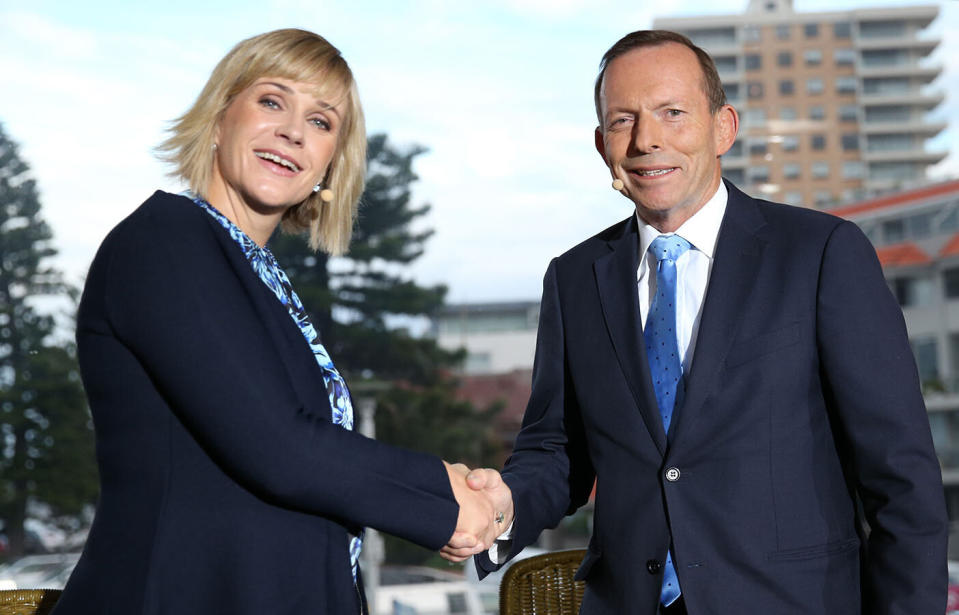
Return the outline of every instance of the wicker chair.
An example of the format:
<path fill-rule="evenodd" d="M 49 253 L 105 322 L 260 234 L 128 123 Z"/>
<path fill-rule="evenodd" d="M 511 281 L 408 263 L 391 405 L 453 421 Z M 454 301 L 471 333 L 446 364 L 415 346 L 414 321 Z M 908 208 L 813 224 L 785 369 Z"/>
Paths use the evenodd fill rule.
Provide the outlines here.
<path fill-rule="evenodd" d="M 0 590 L 0 615 L 48 615 L 52 610 L 62 591 L 55 589 L 43 589 L 25 590 Z"/>
<path fill-rule="evenodd" d="M 517 561 L 505 571 L 500 587 L 500 615 L 578 615 L 585 588 L 584 581 L 574 581 L 573 577 L 585 555 L 585 550 L 569 550 L 548 553 Z"/>

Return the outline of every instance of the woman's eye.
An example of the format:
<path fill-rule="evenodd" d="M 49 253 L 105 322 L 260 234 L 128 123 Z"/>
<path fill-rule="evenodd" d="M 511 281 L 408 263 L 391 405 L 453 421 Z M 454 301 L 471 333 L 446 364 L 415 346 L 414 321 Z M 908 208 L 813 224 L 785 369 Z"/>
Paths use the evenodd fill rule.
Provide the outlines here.
<path fill-rule="evenodd" d="M 331 127 L 330 123 L 326 120 L 322 118 L 314 118 L 309 121 L 319 128 L 323 130 L 329 131 Z"/>
<path fill-rule="evenodd" d="M 262 98 L 259 102 L 262 106 L 273 109 L 279 109 L 280 107 L 279 103 L 275 100 L 271 98 Z"/>

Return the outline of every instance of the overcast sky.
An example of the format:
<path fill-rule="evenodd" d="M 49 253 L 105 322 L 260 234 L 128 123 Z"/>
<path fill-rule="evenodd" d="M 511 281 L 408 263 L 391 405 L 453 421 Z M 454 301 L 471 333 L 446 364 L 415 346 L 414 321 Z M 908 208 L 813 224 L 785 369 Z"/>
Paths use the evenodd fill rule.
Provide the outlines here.
<path fill-rule="evenodd" d="M 0 121 L 33 171 L 60 255 L 58 263 L 72 281 L 80 282 L 104 234 L 156 189 L 180 190 L 151 152 L 171 120 L 190 106 L 216 63 L 238 40 L 279 27 L 300 27 L 318 32 L 342 50 L 358 80 L 370 132 L 385 132 L 399 145 L 420 144 L 430 149 L 417 159 L 415 201 L 434 205 L 425 225 L 437 231 L 412 273 L 421 283 L 447 283 L 451 302 L 538 299 L 547 260 L 630 213 L 632 205 L 609 188 L 608 172 L 591 144 L 595 120 L 590 93 L 599 58 L 612 43 L 628 31 L 650 27 L 655 17 L 742 12 L 747 0 L 659 0 L 655 2 L 598 0 L 376 1 L 275 0 L 266 2 L 171 0 L 134 8 L 126 1 L 0 0 Z M 930 145 L 945 150 L 959 132 L 959 1 L 945 0 L 931 32 L 944 40 L 934 55 L 946 70 L 936 83 L 949 97 L 932 118 L 949 120 L 951 126 Z M 875 0 L 794 0 L 797 12 L 916 3 Z M 933 171 L 935 177 L 959 177 L 957 155 L 951 155 Z"/>

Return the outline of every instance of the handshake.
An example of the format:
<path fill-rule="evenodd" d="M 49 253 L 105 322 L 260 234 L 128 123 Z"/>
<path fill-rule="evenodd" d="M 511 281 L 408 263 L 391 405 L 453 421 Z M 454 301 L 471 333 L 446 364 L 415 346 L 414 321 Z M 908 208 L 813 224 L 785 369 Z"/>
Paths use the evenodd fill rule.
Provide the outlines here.
<path fill-rule="evenodd" d="M 460 507 L 456 528 L 447 545 L 440 550 L 441 556 L 452 562 L 460 562 L 491 547 L 498 536 L 506 532 L 513 520 L 513 504 L 511 491 L 501 477 L 498 471 L 491 469 L 481 469 L 471 470 L 463 464 L 452 465 L 444 462 L 455 498 Z"/>

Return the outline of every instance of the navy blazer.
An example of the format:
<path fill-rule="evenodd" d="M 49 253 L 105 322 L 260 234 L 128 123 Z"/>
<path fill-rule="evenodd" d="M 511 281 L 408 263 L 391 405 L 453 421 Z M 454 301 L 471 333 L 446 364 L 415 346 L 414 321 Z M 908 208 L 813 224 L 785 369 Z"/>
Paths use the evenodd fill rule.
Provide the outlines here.
<path fill-rule="evenodd" d="M 458 509 L 443 464 L 434 456 L 395 448 L 334 425 L 321 372 L 309 347 L 287 311 L 254 272 L 228 232 L 188 198 L 157 192 L 106 237 L 91 267 L 80 306 L 77 329 L 80 365 L 94 420 L 101 488 L 96 517 L 82 556 L 55 611 L 57 615 L 95 614 L 359 614 L 362 602 L 351 575 L 348 532 L 366 525 L 438 550 L 454 532 Z"/>
<path fill-rule="evenodd" d="M 885 282 L 873 247 L 855 225 L 824 213 L 751 199 L 727 182 L 729 192 L 683 404 L 675 410 L 668 439 L 658 413 L 645 353 L 637 290 L 638 232 L 634 215 L 552 260 L 545 277 L 531 396 L 522 428 L 502 476 L 513 491 L 516 518 L 512 556 L 586 501 L 596 478 L 593 534 L 579 576 L 587 582 L 582 614 L 657 613 L 664 560 L 670 545 L 688 611 L 693 615 L 742 613 L 783 614 L 941 615 L 945 610 L 947 525 L 941 476 L 902 315 Z M 486 556 L 476 562 L 482 572 L 495 569 Z"/>

